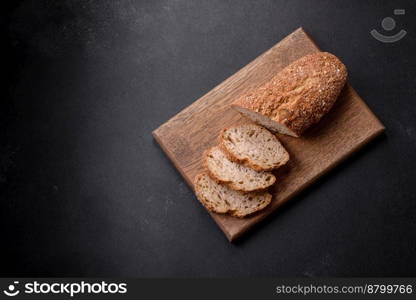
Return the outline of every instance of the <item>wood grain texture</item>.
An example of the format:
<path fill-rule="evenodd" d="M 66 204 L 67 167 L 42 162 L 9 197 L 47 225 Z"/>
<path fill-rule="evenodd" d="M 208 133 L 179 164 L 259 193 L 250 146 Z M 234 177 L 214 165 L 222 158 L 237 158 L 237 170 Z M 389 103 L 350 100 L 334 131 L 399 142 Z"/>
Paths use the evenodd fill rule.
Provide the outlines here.
<path fill-rule="evenodd" d="M 202 153 L 208 148 L 217 144 L 220 130 L 228 126 L 250 121 L 230 108 L 230 103 L 242 94 L 262 84 L 290 63 L 307 54 L 320 50 L 301 27 L 300 28 L 294 32 L 202 97 L 176 115 L 153 132 L 153 136 L 191 187 L 194 177 L 203 170 L 202 159 Z M 308 130 L 301 139 L 278 134 L 279 138 L 290 154 L 291 158 L 285 169 L 277 171 L 276 175 L 278 179 L 272 190 L 273 198 L 272 203 L 264 210 L 253 216 L 243 219 L 213 213 L 209 213 L 225 234 L 229 241 L 233 241 L 286 202 L 383 131 L 384 127 L 350 85 L 347 83 L 332 110 L 316 125 Z"/>

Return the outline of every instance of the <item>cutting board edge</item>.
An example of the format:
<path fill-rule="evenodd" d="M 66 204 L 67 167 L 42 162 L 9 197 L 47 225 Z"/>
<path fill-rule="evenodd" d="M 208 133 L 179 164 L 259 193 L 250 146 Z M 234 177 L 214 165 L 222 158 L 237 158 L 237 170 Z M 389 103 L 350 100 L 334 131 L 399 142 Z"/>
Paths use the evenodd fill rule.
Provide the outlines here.
<path fill-rule="evenodd" d="M 167 155 L 169 159 L 173 164 L 175 168 L 185 180 L 190 187 L 191 187 L 193 191 L 193 185 L 191 181 L 177 164 L 173 157 L 172 153 L 169 150 L 164 144 L 162 140 L 159 136 L 156 130 L 155 129 L 152 133 L 153 138 L 154 138 L 161 148 L 163 152 Z"/>

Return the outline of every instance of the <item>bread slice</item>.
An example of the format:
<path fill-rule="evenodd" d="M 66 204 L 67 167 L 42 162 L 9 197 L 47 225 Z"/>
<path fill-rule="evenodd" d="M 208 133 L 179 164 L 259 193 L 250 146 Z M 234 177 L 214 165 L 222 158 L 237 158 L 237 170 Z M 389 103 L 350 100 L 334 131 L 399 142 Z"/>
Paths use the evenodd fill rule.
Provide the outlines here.
<path fill-rule="evenodd" d="M 303 57 L 289 65 L 262 86 L 240 97 L 233 102 L 232 107 L 255 122 L 273 131 L 297 137 L 299 137 L 308 127 L 317 122 L 329 111 L 335 102 L 345 84 L 347 76 L 347 70 L 344 64 L 335 56 L 326 52 L 317 52 Z"/>
<path fill-rule="evenodd" d="M 259 172 L 238 163 L 229 160 L 222 150 L 218 147 L 214 147 L 205 152 L 205 164 L 210 176 L 214 179 L 220 182 L 225 183 L 230 187 L 235 190 L 247 192 L 265 189 L 272 185 L 276 180 L 275 176 L 272 173 L 263 171 Z"/>
<path fill-rule="evenodd" d="M 276 136 L 266 129 L 265 128 L 255 124 L 245 124 L 224 129 L 220 136 L 220 147 L 225 150 L 231 160 L 241 163 L 257 171 L 268 171 L 279 167 L 287 163 L 289 159 L 289 154 L 279 141 Z"/>
<path fill-rule="evenodd" d="M 271 194 L 264 192 L 257 193 L 259 192 L 244 193 L 234 190 L 223 184 L 219 183 L 214 180 L 206 173 L 198 174 L 195 179 L 194 184 L 196 195 L 200 202 L 209 210 L 218 213 L 227 213 L 237 217 L 244 217 L 254 213 L 263 209 L 270 204 L 272 198 Z"/>

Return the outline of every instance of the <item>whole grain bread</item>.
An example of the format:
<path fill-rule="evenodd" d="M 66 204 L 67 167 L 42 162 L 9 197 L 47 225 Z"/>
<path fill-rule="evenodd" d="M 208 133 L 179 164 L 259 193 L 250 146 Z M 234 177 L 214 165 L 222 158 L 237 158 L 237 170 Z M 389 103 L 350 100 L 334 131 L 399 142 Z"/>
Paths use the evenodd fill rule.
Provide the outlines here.
<path fill-rule="evenodd" d="M 206 167 L 210 176 L 215 180 L 222 183 L 226 183 L 230 187 L 235 190 L 246 192 L 248 192 L 265 189 L 272 185 L 276 181 L 276 177 L 271 172 L 257 171 L 238 163 L 231 161 L 223 151 L 218 147 L 214 147 L 205 152 L 204 159 Z"/>
<path fill-rule="evenodd" d="M 269 171 L 286 164 L 289 159 L 289 154 L 274 134 L 273 134 L 265 128 L 255 124 L 244 124 L 224 129 L 220 135 L 220 146 L 231 160 L 240 163 L 257 171 Z"/>
<path fill-rule="evenodd" d="M 266 192 L 258 192 L 244 193 L 234 190 L 223 184 L 219 183 L 214 180 L 206 173 L 202 173 L 197 175 L 194 181 L 194 184 L 196 195 L 200 202 L 209 210 L 214 212 L 223 214 L 227 213 L 233 216 L 240 217 L 244 217 L 263 209 L 270 204 L 272 196 Z"/>
<path fill-rule="evenodd" d="M 319 121 L 331 108 L 335 102 L 345 84 L 347 76 L 347 70 L 344 64 L 335 56 L 326 52 L 317 52 L 303 57 L 289 65 L 263 85 L 256 89 L 240 97 L 233 102 L 232 107 L 255 122 L 264 126 L 273 131 L 293 136 L 298 137 L 311 125 Z"/>

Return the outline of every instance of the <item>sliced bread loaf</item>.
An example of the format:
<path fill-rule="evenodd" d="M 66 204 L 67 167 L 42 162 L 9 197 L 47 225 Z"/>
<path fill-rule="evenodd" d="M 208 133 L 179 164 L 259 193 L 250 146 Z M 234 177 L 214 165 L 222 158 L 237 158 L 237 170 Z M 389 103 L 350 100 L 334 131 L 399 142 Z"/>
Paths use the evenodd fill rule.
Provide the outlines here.
<path fill-rule="evenodd" d="M 246 124 L 224 129 L 220 136 L 220 146 L 229 157 L 232 160 L 243 164 L 257 171 L 268 171 L 286 164 L 289 159 L 289 155 L 277 138 L 277 137 L 266 129 L 256 124 Z"/>
<path fill-rule="evenodd" d="M 205 164 L 208 171 L 212 178 L 220 182 L 225 183 L 230 187 L 235 190 L 247 192 L 265 189 L 273 184 L 276 180 L 275 176 L 271 173 L 262 171 L 259 172 L 243 165 L 229 160 L 222 150 L 218 147 L 214 147 L 205 152 Z"/>
<path fill-rule="evenodd" d="M 236 99 L 232 106 L 234 108 L 242 114 L 257 123 L 266 127 L 270 130 L 293 136 L 298 137 L 311 125 L 319 121 L 332 107 L 346 82 L 347 74 L 347 70 L 344 64 L 335 56 L 326 52 L 317 52 L 303 57 L 289 65 L 262 86 Z"/>
<path fill-rule="evenodd" d="M 266 192 L 259 192 L 244 193 L 234 190 L 223 184 L 221 184 L 212 179 L 207 173 L 202 173 L 197 175 L 194 182 L 195 191 L 198 199 L 208 210 L 218 213 L 227 213 L 237 217 L 244 217 L 263 209 L 270 204 L 272 196 Z"/>

